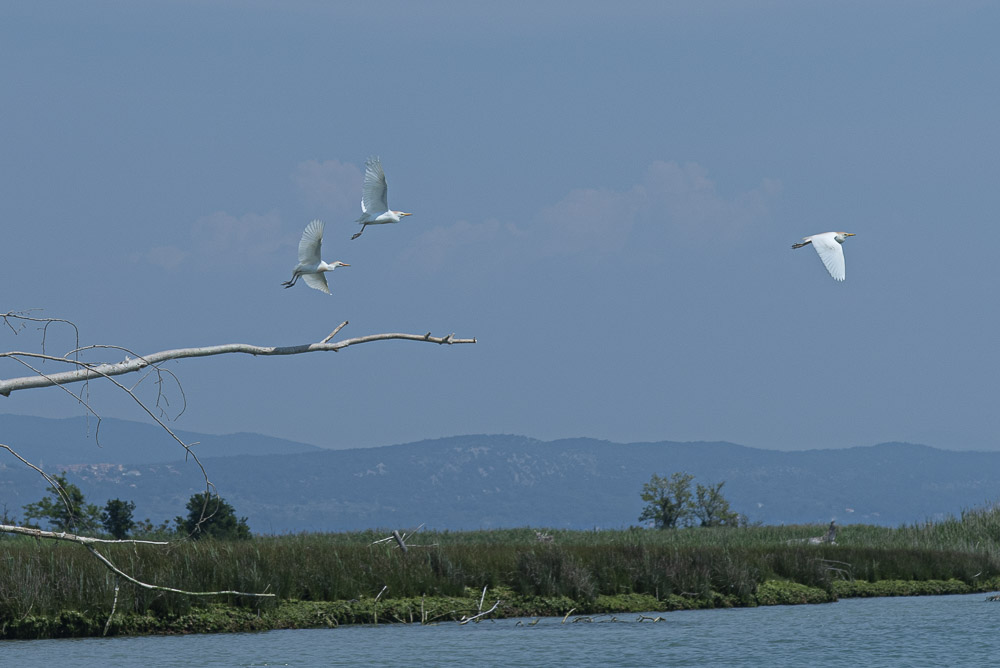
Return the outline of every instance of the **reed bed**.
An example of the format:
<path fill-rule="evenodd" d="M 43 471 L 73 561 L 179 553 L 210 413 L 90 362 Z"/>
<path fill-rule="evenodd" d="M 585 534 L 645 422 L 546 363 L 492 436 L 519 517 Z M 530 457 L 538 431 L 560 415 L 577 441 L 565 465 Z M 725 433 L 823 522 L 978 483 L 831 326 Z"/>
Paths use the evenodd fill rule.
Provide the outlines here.
<path fill-rule="evenodd" d="M 194 591 L 225 590 L 275 593 L 276 601 L 226 595 L 223 600 L 240 609 L 265 610 L 287 600 L 318 602 L 467 597 L 485 587 L 513 592 L 522 599 L 594 601 L 599 597 L 641 595 L 660 600 L 677 597 L 711 602 L 721 596 L 730 604 L 752 605 L 762 583 L 779 580 L 833 593 L 840 582 L 954 581 L 976 586 L 1000 578 L 1000 511 L 995 508 L 966 512 L 952 520 L 895 528 L 850 525 L 840 528 L 836 545 L 810 545 L 804 539 L 825 534 L 826 526 L 802 526 L 659 530 L 636 529 L 581 531 L 523 529 L 466 532 L 422 531 L 408 536 L 406 553 L 392 541 L 374 543 L 389 535 L 388 531 L 260 536 L 244 541 L 181 541 L 168 546 L 116 545 L 101 548 L 118 566 L 141 581 Z M 117 578 L 78 545 L 7 537 L 0 541 L 0 624 L 33 616 L 57 616 L 65 611 L 107 615 L 111 608 Z M 208 603 L 203 599 L 145 590 L 121 581 L 117 608 L 121 613 L 165 617 L 184 615 Z"/>

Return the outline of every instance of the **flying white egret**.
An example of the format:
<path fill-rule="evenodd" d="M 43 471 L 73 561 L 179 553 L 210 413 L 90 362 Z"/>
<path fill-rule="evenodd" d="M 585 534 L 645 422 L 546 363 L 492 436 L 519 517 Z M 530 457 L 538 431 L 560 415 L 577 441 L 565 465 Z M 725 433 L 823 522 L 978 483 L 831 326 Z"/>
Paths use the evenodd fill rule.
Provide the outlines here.
<path fill-rule="evenodd" d="M 314 220 L 306 226 L 299 244 L 299 262 L 293 271 L 292 279 L 282 283 L 286 289 L 292 287 L 301 276 L 308 286 L 329 294 L 330 292 L 324 272 L 331 271 L 338 267 L 351 265 L 338 261 L 327 263 L 320 259 L 322 239 L 325 225 L 321 220 Z"/>
<path fill-rule="evenodd" d="M 855 236 L 855 233 L 837 232 L 827 232 L 810 236 L 804 237 L 802 243 L 793 244 L 792 248 L 799 248 L 812 244 L 831 276 L 838 281 L 845 281 L 845 260 L 842 245 L 847 237 Z"/>
<path fill-rule="evenodd" d="M 379 157 L 369 157 L 366 163 L 366 167 L 361 205 L 362 214 L 356 221 L 362 225 L 362 230 L 352 236 L 352 240 L 360 236 L 368 224 L 375 224 L 398 223 L 402 217 L 412 215 L 406 212 L 390 210 L 387 203 L 387 184 Z"/>

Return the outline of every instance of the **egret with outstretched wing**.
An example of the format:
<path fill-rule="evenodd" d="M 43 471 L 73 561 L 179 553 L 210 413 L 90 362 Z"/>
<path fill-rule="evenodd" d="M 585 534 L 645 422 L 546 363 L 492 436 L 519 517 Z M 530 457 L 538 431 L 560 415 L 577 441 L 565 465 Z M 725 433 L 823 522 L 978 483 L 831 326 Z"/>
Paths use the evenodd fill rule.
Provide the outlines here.
<path fill-rule="evenodd" d="M 367 160 L 363 188 L 361 206 L 362 214 L 356 221 L 362 225 L 362 230 L 352 236 L 352 240 L 358 238 L 363 233 L 366 226 L 372 224 L 398 223 L 402 218 L 413 214 L 389 209 L 387 202 L 387 182 L 380 161 L 379 157 L 371 157 Z"/>
<path fill-rule="evenodd" d="M 321 220 L 314 220 L 308 224 L 303 233 L 299 245 L 299 262 L 293 271 L 292 279 L 281 284 L 286 288 L 293 287 L 300 276 L 309 287 L 331 294 L 324 272 L 332 271 L 338 267 L 351 265 L 338 261 L 327 263 L 320 259 L 322 239 L 325 225 Z"/>
<path fill-rule="evenodd" d="M 845 271 L 845 260 L 842 245 L 846 238 L 855 235 L 854 233 L 838 232 L 829 232 L 805 237 L 802 243 L 793 244 L 792 248 L 799 248 L 812 244 L 831 276 L 838 281 L 844 281 L 846 276 Z"/>

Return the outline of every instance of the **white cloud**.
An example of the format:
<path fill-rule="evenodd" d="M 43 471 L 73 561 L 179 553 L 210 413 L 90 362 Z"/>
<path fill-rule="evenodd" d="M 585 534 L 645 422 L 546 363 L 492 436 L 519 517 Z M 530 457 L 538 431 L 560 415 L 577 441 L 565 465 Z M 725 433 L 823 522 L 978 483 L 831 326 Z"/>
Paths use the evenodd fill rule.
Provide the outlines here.
<path fill-rule="evenodd" d="M 246 214 L 239 217 L 223 212 L 217 212 L 196 221 L 192 230 L 192 240 L 194 244 L 194 251 L 199 257 L 218 263 L 239 262 L 261 258 L 280 249 L 288 241 L 282 239 L 282 224 L 280 216 L 275 212 L 263 214 Z"/>
<path fill-rule="evenodd" d="M 545 208 L 524 225 L 504 224 L 492 219 L 481 223 L 462 221 L 446 227 L 439 226 L 423 233 L 407 256 L 427 259 L 430 266 L 440 267 L 454 254 L 484 253 L 483 257 L 492 257 L 505 251 L 531 256 L 620 253 L 632 244 L 654 245 L 667 242 L 665 237 L 687 243 L 735 241 L 767 219 L 770 204 L 781 189 L 777 181 L 763 180 L 757 188 L 731 196 L 721 194 L 705 169 L 698 164 L 657 161 L 648 167 L 640 182 L 624 190 L 599 188 L 573 190 L 557 202 Z"/>
<path fill-rule="evenodd" d="M 176 269 L 182 265 L 192 263 L 200 267 L 228 267 L 265 257 L 289 245 L 289 240 L 282 237 L 282 220 L 277 212 L 262 214 L 247 214 L 238 217 L 224 212 L 217 212 L 196 220 L 191 229 L 191 241 L 189 250 L 173 245 L 155 247 L 144 253 L 138 253 L 132 256 L 133 262 L 147 262 L 155 266 L 170 270 Z"/>
<path fill-rule="evenodd" d="M 718 240 L 720 235 L 729 238 L 739 236 L 747 227 L 761 222 L 767 215 L 770 202 L 780 191 L 780 182 L 766 179 L 758 187 L 730 198 L 720 195 L 714 182 L 708 178 L 706 170 L 693 162 L 680 167 L 677 163 L 657 161 L 650 166 L 639 188 L 644 191 L 647 198 L 647 208 L 640 213 L 645 218 L 662 218 L 675 229 L 686 231 L 691 237 Z"/>
<path fill-rule="evenodd" d="M 607 253 L 621 251 L 641 228 L 643 239 L 657 238 L 651 232 L 662 232 L 691 241 L 735 239 L 742 235 L 745 229 L 766 219 L 769 203 L 781 187 L 777 182 L 766 180 L 757 188 L 728 198 L 720 194 L 704 168 L 699 165 L 658 161 L 649 166 L 640 183 L 624 191 L 597 189 L 573 191 L 559 202 L 543 211 L 538 218 L 548 253 L 569 254 L 584 252 Z"/>
<path fill-rule="evenodd" d="M 697 164 L 656 161 L 648 167 L 640 182 L 622 191 L 602 188 L 574 190 L 535 215 L 528 223 L 519 225 L 490 219 L 480 222 L 461 220 L 447 226 L 437 226 L 422 233 L 401 259 L 438 271 L 455 256 L 476 257 L 483 261 L 507 255 L 537 256 L 620 253 L 630 245 L 641 244 L 646 248 L 665 242 L 665 236 L 687 242 L 735 240 L 766 219 L 769 205 L 781 187 L 777 182 L 765 180 L 757 188 L 729 197 L 722 195 L 703 167 Z M 261 258 L 285 248 L 296 239 L 282 238 L 282 218 L 275 212 L 237 216 L 221 211 L 198 219 L 192 227 L 190 251 L 178 246 L 160 246 L 134 258 L 169 270 L 191 262 L 204 266 L 223 266 Z M 342 215 L 357 208 L 362 178 L 358 167 L 334 160 L 300 162 L 292 178 L 304 197 L 328 215 Z"/>
<path fill-rule="evenodd" d="M 203 267 L 235 265 L 248 260 L 258 260 L 268 255 L 297 245 L 301 227 L 291 235 L 283 233 L 281 216 L 275 211 L 262 214 L 250 213 L 239 216 L 219 211 L 196 220 L 191 228 L 189 245 L 185 243 L 155 247 L 145 252 L 132 254 L 132 262 L 145 262 L 169 270 L 191 264 Z M 333 160 L 322 161 L 308 160 L 297 165 L 291 179 L 305 202 L 315 209 L 316 217 L 347 216 L 359 210 L 362 181 L 362 176 L 358 166 Z"/>
<path fill-rule="evenodd" d="M 219 211 L 196 220 L 191 228 L 190 246 L 183 244 L 159 246 L 142 253 L 135 253 L 131 258 L 133 262 L 146 262 L 170 271 L 186 264 L 193 264 L 203 267 L 235 265 L 248 260 L 258 260 L 270 254 L 297 245 L 301 227 L 293 235 L 283 234 L 282 217 L 275 211 L 262 214 L 250 213 L 239 216 Z M 333 160 L 322 161 L 308 160 L 297 165 L 291 179 L 306 203 L 315 208 L 315 216 L 346 216 L 359 209 L 362 179 L 358 166 Z"/>
<path fill-rule="evenodd" d="M 594 248 L 608 252 L 620 250 L 627 242 L 633 225 L 643 206 L 643 194 L 636 187 L 627 192 L 619 192 L 603 189 L 574 190 L 560 201 L 539 213 L 535 227 L 547 238 L 545 246 L 549 252 L 571 254 Z"/>

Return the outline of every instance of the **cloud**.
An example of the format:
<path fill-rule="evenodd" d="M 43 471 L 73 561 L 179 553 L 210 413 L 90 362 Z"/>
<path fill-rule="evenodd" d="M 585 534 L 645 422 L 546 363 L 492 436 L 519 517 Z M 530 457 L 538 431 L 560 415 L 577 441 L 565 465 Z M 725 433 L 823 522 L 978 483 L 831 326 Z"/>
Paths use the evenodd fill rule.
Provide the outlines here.
<path fill-rule="evenodd" d="M 495 253 L 491 250 L 506 239 L 516 239 L 523 236 L 514 226 L 492 219 L 481 223 L 472 223 L 462 220 L 448 227 L 437 226 L 421 234 L 413 245 L 402 253 L 402 260 L 409 263 L 421 265 L 430 270 L 439 270 L 449 258 L 458 253 L 478 256 L 477 262 L 488 262 Z M 468 249 L 476 249 L 472 254 Z"/>
<path fill-rule="evenodd" d="M 547 239 L 545 245 L 549 252 L 573 254 L 589 249 L 600 249 L 607 252 L 620 250 L 627 242 L 632 228 L 642 207 L 642 194 L 636 187 L 627 192 L 619 192 L 603 189 L 574 190 L 557 203 L 543 210 L 538 216 L 535 228 Z"/>
<path fill-rule="evenodd" d="M 334 213 L 343 215 L 356 209 L 360 215 L 360 199 L 362 187 L 362 174 L 357 166 L 333 160 L 323 161 L 310 160 L 298 164 L 291 178 L 308 204 L 322 208 L 325 213 Z"/>
<path fill-rule="evenodd" d="M 155 266 L 170 270 L 176 269 L 182 265 L 191 263 L 203 268 L 236 266 L 246 262 L 263 258 L 286 247 L 289 242 L 282 237 L 282 220 L 277 212 L 262 214 L 247 214 L 238 217 L 224 212 L 217 212 L 196 220 L 192 227 L 190 250 L 172 245 L 155 247 L 145 253 L 134 254 L 132 258 L 133 262 L 147 262 Z"/>
<path fill-rule="evenodd" d="M 221 211 L 200 218 L 191 226 L 190 243 L 159 246 L 131 255 L 132 262 L 146 262 L 170 271 L 186 265 L 207 268 L 218 266 L 229 267 L 251 260 L 259 260 L 271 254 L 297 245 L 301 227 L 292 235 L 283 233 L 281 216 L 275 211 L 261 214 L 250 213 L 238 216 Z M 290 178 L 303 200 L 315 211 L 314 216 L 347 216 L 359 209 L 363 175 L 357 166 L 335 160 L 320 161 L 309 160 L 298 164 Z"/>
<path fill-rule="evenodd" d="M 680 167 L 677 163 L 657 161 L 649 167 L 639 189 L 644 192 L 648 204 L 641 213 L 644 218 L 662 217 L 670 226 L 680 231 L 685 231 L 692 237 L 717 241 L 720 235 L 730 238 L 738 236 L 748 228 L 763 221 L 768 214 L 770 203 L 780 191 L 780 182 L 766 179 L 756 188 L 729 198 L 718 193 L 715 183 L 708 178 L 706 170 L 693 162 Z"/>
<path fill-rule="evenodd" d="M 685 164 L 657 161 L 650 165 L 639 184 L 622 191 L 603 189 L 576 190 L 538 215 L 539 231 L 550 254 L 571 254 L 583 252 L 611 253 L 620 251 L 639 235 L 645 242 L 665 234 L 690 241 L 738 239 L 747 229 L 766 220 L 770 202 L 781 188 L 777 181 L 766 180 L 757 188 L 728 198 L 720 194 L 704 168 L 694 163 Z"/>
<path fill-rule="evenodd" d="M 217 212 L 196 221 L 192 230 L 192 237 L 197 255 L 221 262 L 231 260 L 238 262 L 262 258 L 280 249 L 288 241 L 282 239 L 282 218 L 274 211 L 265 214 L 246 214 L 239 217 L 223 212 Z"/>
<path fill-rule="evenodd" d="M 281 216 L 275 211 L 262 214 L 250 213 L 239 216 L 219 211 L 196 220 L 191 228 L 190 246 L 186 249 L 184 244 L 160 246 L 132 255 L 132 262 L 146 262 L 170 271 L 184 265 L 195 265 L 205 268 L 216 266 L 231 266 L 250 260 L 257 260 L 297 244 L 301 227 L 291 236 L 283 233 Z M 335 160 L 320 161 L 308 160 L 298 164 L 290 178 L 305 202 L 320 216 L 346 216 L 359 209 L 362 180 L 361 172 L 357 166 Z"/>
<path fill-rule="evenodd" d="M 480 222 L 461 221 L 449 226 L 439 226 L 423 233 L 408 256 L 428 259 L 430 266 L 441 267 L 454 254 L 496 256 L 505 252 L 526 257 L 547 257 L 555 255 L 612 254 L 639 247 L 647 249 L 679 240 L 686 244 L 734 242 L 767 220 L 771 203 L 780 191 L 780 182 L 765 179 L 756 188 L 730 196 L 722 195 L 703 167 L 695 163 L 682 164 L 657 160 L 647 168 L 639 183 L 622 190 L 602 188 L 572 190 L 560 200 L 546 207 L 521 225 L 491 220 Z"/>
<path fill-rule="evenodd" d="M 519 225 L 490 218 L 481 222 L 463 220 L 424 231 L 401 258 L 436 272 L 457 256 L 480 258 L 481 262 L 509 256 L 536 257 L 619 254 L 630 247 L 655 248 L 669 240 L 690 243 L 735 241 L 767 219 L 770 203 L 780 190 L 780 183 L 764 179 L 758 187 L 729 197 L 722 195 L 702 165 L 657 161 L 648 166 L 639 183 L 623 190 L 602 188 L 573 190 Z M 281 217 L 274 211 L 264 214 L 246 214 L 239 217 L 220 211 L 196 220 L 191 231 L 191 247 L 160 246 L 132 258 L 170 270 L 191 262 L 204 267 L 223 266 L 259 259 L 288 247 L 288 235 L 283 238 Z M 357 208 L 362 178 L 358 167 L 334 160 L 324 161 L 309 160 L 298 164 L 292 178 L 304 198 L 328 215 L 344 215 Z"/>

